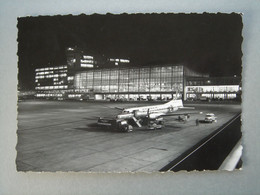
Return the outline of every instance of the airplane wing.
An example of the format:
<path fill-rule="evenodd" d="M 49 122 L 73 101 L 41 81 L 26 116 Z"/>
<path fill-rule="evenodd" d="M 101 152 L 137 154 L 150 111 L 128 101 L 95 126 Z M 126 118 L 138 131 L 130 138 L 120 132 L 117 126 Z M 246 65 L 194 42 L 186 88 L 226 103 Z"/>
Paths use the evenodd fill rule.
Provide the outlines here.
<path fill-rule="evenodd" d="M 124 108 L 116 107 L 104 106 L 103 104 L 103 107 L 111 109 L 113 109 L 122 110 L 120 111 L 124 110 Z"/>
<path fill-rule="evenodd" d="M 97 120 L 101 117 L 93 116 L 95 117 L 85 117 L 82 119 L 91 120 Z"/>

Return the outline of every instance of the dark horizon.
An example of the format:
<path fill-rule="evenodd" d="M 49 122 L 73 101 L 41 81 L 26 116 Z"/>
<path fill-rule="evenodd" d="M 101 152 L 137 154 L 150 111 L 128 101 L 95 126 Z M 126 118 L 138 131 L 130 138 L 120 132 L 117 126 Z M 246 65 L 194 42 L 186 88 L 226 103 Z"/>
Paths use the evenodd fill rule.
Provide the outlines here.
<path fill-rule="evenodd" d="M 240 14 L 205 14 L 127 14 L 115 15 L 111 14 L 101 15 L 95 14 L 74 16 L 70 15 L 64 16 L 51 16 L 29 17 L 18 18 L 18 38 L 19 74 L 18 76 L 20 89 L 34 89 L 34 69 L 41 67 L 45 67 L 66 64 L 65 48 L 69 47 L 75 47 L 86 48 L 86 52 L 94 53 L 110 57 L 129 58 L 132 64 L 138 66 L 160 64 L 181 64 L 196 71 L 204 73 L 208 73 L 212 76 L 241 76 L 242 64 L 241 60 L 242 56 L 241 46 L 242 42 L 242 18 Z"/>

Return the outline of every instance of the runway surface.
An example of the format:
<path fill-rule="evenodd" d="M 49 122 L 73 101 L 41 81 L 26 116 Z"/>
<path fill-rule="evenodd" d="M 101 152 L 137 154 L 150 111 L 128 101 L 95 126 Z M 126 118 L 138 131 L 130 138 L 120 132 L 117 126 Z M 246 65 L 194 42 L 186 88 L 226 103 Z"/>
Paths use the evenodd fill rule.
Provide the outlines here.
<path fill-rule="evenodd" d="M 18 129 L 17 157 L 16 162 L 18 171 L 75 171 L 98 172 L 119 172 L 140 171 L 145 172 L 158 171 L 163 167 L 225 123 L 229 121 L 232 117 L 241 111 L 241 105 L 222 104 L 190 104 L 186 106 L 194 106 L 196 111 L 202 111 L 204 114 L 194 114 L 186 123 L 176 121 L 177 117 L 169 117 L 165 118 L 165 128 L 156 130 L 138 129 L 130 133 L 123 133 L 104 128 L 97 127 L 96 122 L 98 117 L 112 117 L 119 113 L 119 110 L 110 108 L 117 107 L 127 108 L 131 107 L 155 104 L 162 104 L 159 102 L 124 102 L 120 103 L 106 102 L 83 102 L 27 100 L 23 102 L 18 102 Z M 196 119 L 202 120 L 208 112 L 213 112 L 218 118 L 218 122 L 210 124 L 202 123 L 196 127 Z"/>

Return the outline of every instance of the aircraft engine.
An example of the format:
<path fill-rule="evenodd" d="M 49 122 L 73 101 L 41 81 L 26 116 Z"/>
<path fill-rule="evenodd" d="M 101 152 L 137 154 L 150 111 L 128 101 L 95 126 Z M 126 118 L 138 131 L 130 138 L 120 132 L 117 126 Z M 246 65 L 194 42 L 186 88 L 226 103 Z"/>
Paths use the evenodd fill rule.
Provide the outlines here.
<path fill-rule="evenodd" d="M 129 119 L 133 117 L 134 115 L 131 113 L 122 113 L 124 114 L 120 114 L 116 117 L 119 119 Z"/>
<path fill-rule="evenodd" d="M 134 115 L 136 118 L 141 117 L 147 116 L 147 112 L 139 111 L 134 111 Z"/>

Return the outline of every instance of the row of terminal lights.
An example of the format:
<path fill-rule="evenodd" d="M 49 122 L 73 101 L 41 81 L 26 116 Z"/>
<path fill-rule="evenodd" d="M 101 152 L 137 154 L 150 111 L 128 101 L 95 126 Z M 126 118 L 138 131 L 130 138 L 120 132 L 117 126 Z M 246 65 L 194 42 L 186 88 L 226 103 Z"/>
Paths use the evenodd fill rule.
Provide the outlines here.
<path fill-rule="evenodd" d="M 65 69 L 68 67 L 66 66 L 56 66 L 58 67 L 54 67 L 40 68 L 39 68 L 34 71 L 41 71 L 52 70 Z"/>
<path fill-rule="evenodd" d="M 36 75 L 40 75 L 49 74 L 53 74 L 54 72 L 57 73 L 57 72 L 60 73 L 67 72 L 67 70 L 60 70 L 56 71 L 49 71 L 41 72 L 37 72 Z"/>
<path fill-rule="evenodd" d="M 57 97 L 62 97 L 62 94 L 36 94 L 36 97 L 54 97 L 52 96 Z"/>
<path fill-rule="evenodd" d="M 61 86 L 49 86 L 35 87 L 36 90 L 41 90 L 41 89 L 45 90 L 50 89 L 66 89 L 69 87 L 67 85 L 63 85 Z"/>
<path fill-rule="evenodd" d="M 42 76 L 36 76 L 35 79 L 42 79 L 47 78 L 60 77 L 65 77 L 68 75 L 65 73 L 61 74 L 50 75 Z"/>

